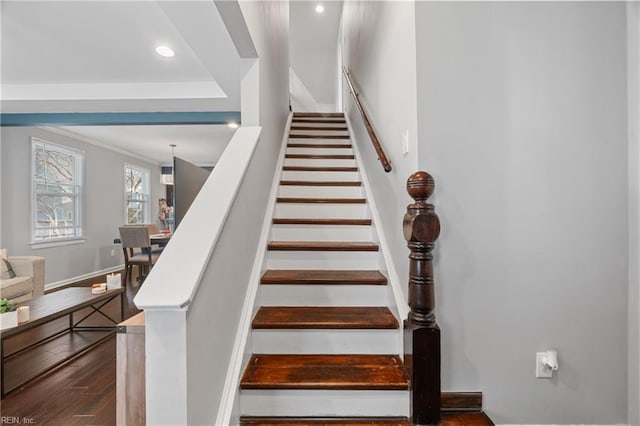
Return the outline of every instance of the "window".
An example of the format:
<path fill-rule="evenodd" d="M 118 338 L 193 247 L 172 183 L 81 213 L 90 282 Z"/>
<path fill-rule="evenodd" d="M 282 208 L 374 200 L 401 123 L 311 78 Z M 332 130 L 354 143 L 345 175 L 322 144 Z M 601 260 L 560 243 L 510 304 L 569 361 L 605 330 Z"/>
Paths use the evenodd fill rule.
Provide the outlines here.
<path fill-rule="evenodd" d="M 36 138 L 32 138 L 32 168 L 33 172 L 32 191 L 33 196 L 32 209 L 32 243 L 36 243 L 78 238 L 82 237 L 82 197 L 84 153 L 73 149 L 53 144 Z"/>
<path fill-rule="evenodd" d="M 149 189 L 149 170 L 128 164 L 125 164 L 125 186 L 126 208 L 126 224 L 137 224 L 148 223 L 149 219 L 148 209 Z"/>

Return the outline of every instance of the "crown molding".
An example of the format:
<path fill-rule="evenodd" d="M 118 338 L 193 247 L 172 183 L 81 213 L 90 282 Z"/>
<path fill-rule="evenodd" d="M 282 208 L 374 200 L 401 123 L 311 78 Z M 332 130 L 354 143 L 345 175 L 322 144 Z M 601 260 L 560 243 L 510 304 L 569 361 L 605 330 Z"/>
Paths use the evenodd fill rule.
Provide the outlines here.
<path fill-rule="evenodd" d="M 114 152 L 134 158 L 144 161 L 151 164 L 162 165 L 160 162 L 113 146 L 103 142 L 78 134 L 77 133 L 56 127 L 44 126 L 35 126 L 40 129 L 48 131 L 52 133 L 67 137 Z"/>

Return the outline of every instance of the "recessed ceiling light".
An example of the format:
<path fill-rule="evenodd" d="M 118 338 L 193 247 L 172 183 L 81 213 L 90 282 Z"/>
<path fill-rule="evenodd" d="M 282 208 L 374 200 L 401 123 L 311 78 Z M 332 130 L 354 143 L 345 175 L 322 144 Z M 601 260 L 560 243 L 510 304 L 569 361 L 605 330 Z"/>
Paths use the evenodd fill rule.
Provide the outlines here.
<path fill-rule="evenodd" d="M 235 122 L 230 122 L 228 123 L 228 127 L 229 127 L 233 129 L 235 129 L 239 127 L 239 124 Z"/>
<path fill-rule="evenodd" d="M 174 52 L 170 47 L 163 45 L 156 47 L 155 52 L 156 50 L 156 53 L 164 57 L 172 57 L 174 56 Z"/>
<path fill-rule="evenodd" d="M 321 13 L 324 12 L 324 6 L 322 4 L 318 4 L 315 9 L 315 10 L 317 13 Z"/>

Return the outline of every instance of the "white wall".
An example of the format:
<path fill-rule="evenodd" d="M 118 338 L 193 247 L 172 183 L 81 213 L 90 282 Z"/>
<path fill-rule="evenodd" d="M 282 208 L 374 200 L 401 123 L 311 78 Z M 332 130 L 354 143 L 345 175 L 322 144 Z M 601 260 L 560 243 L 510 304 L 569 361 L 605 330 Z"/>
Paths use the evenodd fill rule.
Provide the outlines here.
<path fill-rule="evenodd" d="M 164 186 L 160 184 L 160 166 L 150 163 L 36 127 L 2 127 L 2 216 L 1 230 L 3 247 L 7 248 L 10 254 L 44 256 L 46 260 L 45 269 L 45 285 L 68 280 L 124 264 L 121 246 L 113 244 L 113 240 L 119 236 L 117 228 L 125 222 L 124 164 L 129 163 L 149 169 L 151 182 L 150 205 L 150 218 L 153 223 L 157 222 L 158 210 L 157 199 L 164 196 Z M 84 151 L 85 155 L 84 206 L 84 243 L 33 250 L 29 245 L 31 237 L 31 136 Z M 111 256 L 111 250 L 115 250 L 115 255 Z"/>
<path fill-rule="evenodd" d="M 259 114 L 262 131 L 250 165 L 242 183 L 191 306 L 187 312 L 188 368 L 188 414 L 189 424 L 214 424 L 222 393 L 239 322 L 245 295 L 248 286 L 278 156 L 289 111 L 288 2 L 239 2 L 259 57 Z"/>
<path fill-rule="evenodd" d="M 308 89 L 300 79 L 291 67 L 289 71 L 290 87 L 290 103 L 293 111 L 300 112 L 310 112 L 325 111 L 318 108 L 318 104 Z"/>
<path fill-rule="evenodd" d="M 288 114 L 289 82 L 289 49 L 288 45 L 289 13 L 288 3 L 277 1 L 249 1 L 243 0 L 239 2 L 243 14 L 259 56 L 259 80 L 260 124 L 263 128 L 261 139 L 266 138 L 272 146 L 274 158 L 277 155 Z"/>
<path fill-rule="evenodd" d="M 394 2 L 349 1 L 344 3 L 342 32 L 343 38 L 343 63 L 350 71 L 357 91 L 393 167 L 392 173 L 385 173 L 372 146 L 361 117 L 345 84 L 343 99 L 346 112 L 353 126 L 354 136 L 360 148 L 381 219 L 380 227 L 384 233 L 391 250 L 401 284 L 406 292 L 408 272 L 408 250 L 401 231 L 403 217 L 410 200 L 405 190 L 407 177 L 418 169 L 418 151 L 416 97 L 416 71 L 414 15 L 415 5 L 414 1 Z M 403 156 L 401 147 L 402 135 L 406 129 L 409 133 L 410 152 Z"/>
<path fill-rule="evenodd" d="M 323 1 L 324 10 L 321 14 L 315 12 L 316 2 L 294 0 L 290 2 L 290 29 L 289 34 L 291 67 L 320 107 L 319 111 L 335 111 L 336 72 L 336 44 L 342 8 L 342 0 Z"/>
<path fill-rule="evenodd" d="M 622 424 L 627 422 L 627 359 L 628 233 L 626 5 L 620 2 L 417 2 L 416 9 L 418 83 L 419 165 L 433 174 L 437 185 L 434 201 L 443 226 L 436 250 L 437 315 L 443 338 L 443 389 L 484 391 L 486 411 L 496 423 L 527 424 Z M 558 349 L 560 369 L 552 380 L 534 378 L 535 352 L 549 348 Z"/>
<path fill-rule="evenodd" d="M 628 341 L 629 351 L 628 367 L 629 371 L 628 402 L 628 424 L 636 426 L 640 424 L 640 392 L 639 388 L 640 376 L 640 311 L 639 307 L 640 285 L 640 135 L 639 131 L 640 111 L 640 4 L 636 2 L 628 2 L 627 7 L 628 62 L 629 154 L 629 287 Z"/>

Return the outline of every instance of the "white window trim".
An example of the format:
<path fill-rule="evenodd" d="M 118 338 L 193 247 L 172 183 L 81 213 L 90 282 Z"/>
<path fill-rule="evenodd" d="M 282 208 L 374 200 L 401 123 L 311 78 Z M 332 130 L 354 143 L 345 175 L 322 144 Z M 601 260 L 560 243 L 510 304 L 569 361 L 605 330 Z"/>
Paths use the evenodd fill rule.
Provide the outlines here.
<path fill-rule="evenodd" d="M 126 174 L 127 168 L 134 169 L 143 173 L 145 181 L 144 186 L 146 192 L 147 198 L 144 204 L 143 216 L 143 223 L 151 223 L 150 212 L 151 190 L 151 174 L 150 170 L 144 167 L 134 164 L 124 162 L 124 176 L 125 180 L 122 185 L 124 193 L 124 224 L 128 224 L 128 193 L 126 190 Z"/>
<path fill-rule="evenodd" d="M 30 248 L 34 250 L 54 247 L 71 245 L 80 244 L 86 242 L 86 237 L 73 237 L 71 238 L 62 238 L 53 240 L 33 242 L 29 243 Z"/>
<path fill-rule="evenodd" d="M 31 201 L 30 210 L 31 220 L 30 218 L 31 226 L 29 241 L 28 245 L 33 249 L 37 249 L 84 243 L 87 239 L 84 235 L 85 186 L 85 152 L 79 149 L 45 140 L 35 137 L 31 137 L 31 155 L 30 159 L 31 165 L 30 181 Z M 56 147 L 73 153 L 81 158 L 81 164 L 77 166 L 75 171 L 79 176 L 74 176 L 76 182 L 80 181 L 77 197 L 77 226 L 79 235 L 72 237 L 65 237 L 42 240 L 35 240 L 37 199 L 36 195 L 35 172 L 35 143 L 40 143 Z"/>

